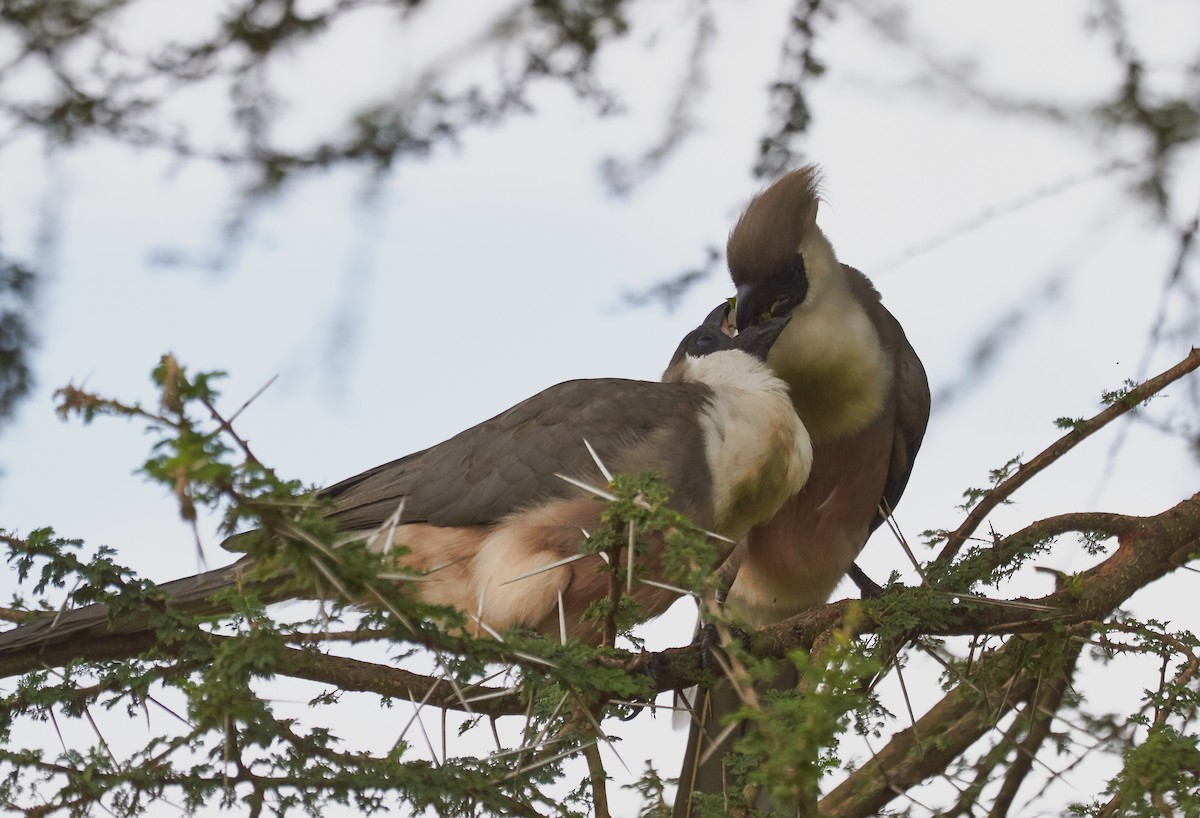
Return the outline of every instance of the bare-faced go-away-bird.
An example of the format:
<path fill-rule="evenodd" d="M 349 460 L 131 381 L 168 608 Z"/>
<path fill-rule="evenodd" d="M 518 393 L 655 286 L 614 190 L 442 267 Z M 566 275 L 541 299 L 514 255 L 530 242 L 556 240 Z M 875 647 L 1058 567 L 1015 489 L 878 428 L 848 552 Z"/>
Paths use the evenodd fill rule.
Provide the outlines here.
<path fill-rule="evenodd" d="M 768 364 L 790 387 L 794 409 L 813 439 L 814 464 L 806 485 L 769 520 L 754 526 L 731 560 L 727 603 L 742 620 L 755 628 L 774 623 L 825 602 L 851 566 L 872 532 L 885 520 L 902 495 L 928 422 L 931 396 L 925 371 L 899 323 L 883 305 L 872 283 L 858 270 L 838 262 L 831 245 L 816 224 L 819 174 L 814 165 L 787 174 L 752 200 L 729 236 L 726 256 L 736 290 L 736 325 L 742 332 L 773 316 L 788 315 L 792 318 L 769 353 Z M 697 701 L 675 806 L 675 816 L 692 815 L 692 792 L 721 794 L 730 781 L 722 761 L 738 732 L 725 730 L 721 717 L 739 704 L 728 686 L 717 687 Z"/>
<path fill-rule="evenodd" d="M 587 486 L 604 485 L 598 461 L 613 473 L 655 472 L 672 491 L 669 504 L 704 529 L 735 542 L 766 521 L 804 485 L 812 463 L 812 448 L 785 384 L 763 361 L 789 319 L 786 315 L 753 325 L 732 339 L 720 330 L 728 309 L 724 304 L 683 339 L 661 382 L 610 379 L 573 380 L 555 385 L 438 445 L 375 468 L 323 490 L 332 519 L 343 532 L 372 532 L 390 523 L 396 527 L 390 538 L 409 549 L 400 561 L 409 573 L 428 572 L 412 591 L 427 603 L 455 606 L 494 633 L 520 626 L 557 636 L 562 622 L 568 635 L 596 643 L 600 626 L 583 618 L 586 607 L 608 595 L 608 578 L 597 555 L 577 559 L 586 531 L 596 530 L 605 504 L 585 488 L 562 479 L 561 474 Z M 0 635 L 0 652 L 136 630 L 137 624 L 111 627 L 106 606 L 96 604 L 36 619 Z M 209 613 L 203 606 L 217 592 L 237 583 L 252 563 L 250 556 L 231 566 L 160 585 L 167 608 Z M 658 615 L 679 596 L 659 584 L 636 583 L 632 595 L 647 617 Z M 650 553 L 638 563 L 653 579 L 661 554 Z"/>

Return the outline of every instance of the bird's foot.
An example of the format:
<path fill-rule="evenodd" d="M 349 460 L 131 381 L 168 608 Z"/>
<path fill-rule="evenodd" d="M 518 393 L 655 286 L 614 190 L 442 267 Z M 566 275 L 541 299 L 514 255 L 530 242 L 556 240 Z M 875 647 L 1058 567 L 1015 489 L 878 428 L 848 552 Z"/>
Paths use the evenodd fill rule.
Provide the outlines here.
<path fill-rule="evenodd" d="M 876 599 L 882 596 L 884 588 L 867 576 L 855 563 L 851 567 L 848 573 L 849 577 L 859 589 L 860 595 L 863 599 Z"/>
<path fill-rule="evenodd" d="M 725 672 L 724 668 L 728 666 L 724 659 L 725 645 L 722 641 L 721 634 L 716 625 L 711 623 L 701 626 L 695 641 L 702 647 L 701 656 L 701 668 L 722 678 Z M 731 641 L 737 641 L 745 650 L 749 650 L 751 646 L 751 635 L 737 626 L 730 625 L 725 627 Z"/>

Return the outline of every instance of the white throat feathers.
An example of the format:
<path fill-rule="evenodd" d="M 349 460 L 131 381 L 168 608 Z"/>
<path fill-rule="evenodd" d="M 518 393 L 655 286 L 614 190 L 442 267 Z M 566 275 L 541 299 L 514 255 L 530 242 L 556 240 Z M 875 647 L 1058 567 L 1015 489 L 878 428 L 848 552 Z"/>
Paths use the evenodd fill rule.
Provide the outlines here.
<path fill-rule="evenodd" d="M 715 518 L 718 532 L 732 539 L 741 539 L 752 527 L 773 517 L 779 507 L 805 484 L 812 466 L 812 445 L 809 435 L 793 407 L 787 384 L 757 358 L 739 350 L 725 350 L 702 357 L 685 357 L 680 380 L 707 385 L 714 393 L 700 417 L 707 461 L 713 480 Z"/>

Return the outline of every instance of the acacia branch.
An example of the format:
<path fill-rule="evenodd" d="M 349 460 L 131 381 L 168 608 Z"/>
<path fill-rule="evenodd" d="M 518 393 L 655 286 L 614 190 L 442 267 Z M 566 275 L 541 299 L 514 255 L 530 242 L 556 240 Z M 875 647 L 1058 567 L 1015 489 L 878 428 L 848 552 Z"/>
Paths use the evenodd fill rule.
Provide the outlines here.
<path fill-rule="evenodd" d="M 1160 514 L 1146 517 L 1100 513 L 1065 514 L 1039 521 L 1000 541 L 995 550 L 995 560 L 1001 562 L 1020 552 L 1029 541 L 1072 531 L 1099 531 L 1117 535 L 1119 547 L 1108 559 L 1077 576 L 1068 588 L 1034 599 L 1018 599 L 1019 608 L 1003 600 L 976 599 L 965 596 L 941 621 L 920 626 L 920 634 L 948 636 L 987 633 L 1037 633 L 1087 621 L 1102 621 L 1138 590 L 1179 567 L 1200 552 L 1200 492 Z M 440 681 L 390 667 L 311 651 L 287 648 L 280 652 L 275 673 L 407 699 L 409 689 L 421 697 Z M 886 621 L 886 605 L 866 611 L 858 600 L 841 600 L 802 613 L 753 634 L 750 652 L 761 658 L 782 658 L 793 649 L 811 650 L 818 640 L 837 630 L 853 636 L 877 631 Z M 145 632 L 81 638 L 0 654 L 0 678 L 79 661 L 121 660 L 151 654 L 176 658 L 178 649 Z M 633 654 L 617 651 L 599 661 L 633 674 L 652 677 L 655 692 L 686 687 L 705 679 L 702 646 L 692 645 L 653 653 Z M 485 715 L 514 715 L 522 712 L 516 703 L 499 698 L 483 700 L 476 710 Z M 929 592 L 933 589 L 901 589 L 898 593 Z M 411 640 L 422 645 L 420 635 L 413 634 Z M 454 699 L 443 706 L 461 706 Z"/>
<path fill-rule="evenodd" d="M 1008 815 L 1017 792 L 1032 769 L 1036 756 L 1045 740 L 1050 734 L 1053 720 L 1061 706 L 1065 694 L 1070 685 L 1084 642 L 1080 640 L 1072 640 L 1064 654 L 1062 665 L 1041 679 L 1038 688 L 1029 702 L 1029 725 L 1025 738 L 1018 746 L 1019 752 L 1006 772 L 1000 790 L 993 799 L 987 818 L 1004 818 Z"/>
<path fill-rule="evenodd" d="M 971 511 L 958 529 L 953 532 L 931 566 L 931 574 L 940 566 L 945 567 L 992 510 L 1009 498 L 1014 492 L 1081 442 L 1117 418 L 1144 402 L 1167 386 L 1200 367 L 1200 349 L 1193 347 L 1184 359 L 1164 372 L 1143 382 L 1123 397 L 1092 418 L 1077 424 L 1072 429 L 1031 460 L 1020 465 L 1015 472 L 988 492 Z"/>
<path fill-rule="evenodd" d="M 1031 641 L 1019 636 L 1012 637 L 1001 650 L 991 654 L 982 661 L 976 679 L 1005 678 L 995 696 L 968 680 L 957 686 L 911 727 L 896 733 L 885 747 L 820 801 L 819 814 L 825 818 L 866 818 L 877 814 L 894 798 L 944 770 L 1023 702 L 1036 702 L 1045 697 L 1039 689 L 1046 683 L 1038 667 L 1027 668 L 1024 658 L 1030 651 L 1041 652 L 1061 646 L 1063 641 L 1058 634 L 1046 634 Z M 1062 647 L 1062 655 L 1055 657 L 1051 674 L 1060 699 L 1080 651 L 1080 643 Z M 1031 727 L 1030 739 L 1016 747 L 1021 753 L 1011 769 L 1024 769 L 1014 779 L 1014 792 L 1031 765 L 1041 738 L 1033 744 L 1034 731 Z M 939 737 L 937 741 L 918 742 L 920 735 Z"/>
<path fill-rule="evenodd" d="M 307 650 L 283 647 L 274 658 L 274 674 L 333 685 L 342 690 L 366 692 L 406 700 L 412 697 L 429 700 L 439 706 L 462 708 L 448 679 L 426 676 L 395 667 Z M 189 653 L 190 645 L 179 641 L 164 643 L 148 632 L 82 639 L 51 645 L 36 655 L 27 651 L 12 655 L 0 655 L 0 678 L 75 662 L 104 661 L 144 658 L 184 659 Z M 471 709 L 479 714 L 489 716 L 515 715 L 524 712 L 519 702 L 503 696 L 504 691 L 496 688 L 481 686 L 472 689 Z M 238 638 L 206 634 L 212 644 Z M 12 699 L 10 706 L 18 710 L 23 702 Z M 102 692 L 97 687 L 92 695 Z"/>

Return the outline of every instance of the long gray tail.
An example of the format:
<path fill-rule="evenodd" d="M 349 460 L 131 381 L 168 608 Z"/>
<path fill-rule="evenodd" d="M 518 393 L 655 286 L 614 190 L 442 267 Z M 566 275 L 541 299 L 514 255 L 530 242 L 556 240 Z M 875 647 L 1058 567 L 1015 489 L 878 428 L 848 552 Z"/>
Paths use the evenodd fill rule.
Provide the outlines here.
<path fill-rule="evenodd" d="M 719 682 L 714 687 L 694 689 L 697 701 L 693 703 L 692 717 L 673 810 L 673 818 L 691 818 L 695 808 L 695 797 L 697 793 L 727 797 L 729 781 L 724 762 L 724 756 L 743 733 L 744 726 L 740 726 L 724 737 L 719 746 L 713 747 L 724 731 L 724 716 L 735 711 L 740 705 L 740 701 L 728 682 Z"/>
<path fill-rule="evenodd" d="M 672 811 L 673 818 L 693 818 L 698 794 L 717 796 L 725 799 L 724 813 L 728 815 L 730 794 L 740 795 L 740 786 L 726 766 L 726 756 L 738 741 L 752 727 L 743 721 L 730 731 L 725 717 L 741 708 L 742 702 L 729 681 L 721 680 L 711 688 L 700 688 L 696 695 L 685 753 L 679 777 L 679 785 Z M 790 662 L 781 662 L 780 674 L 773 682 L 755 685 L 760 698 L 766 690 L 794 688 L 799 683 L 795 666 Z M 755 809 L 779 809 L 764 793 L 756 800 Z"/>

